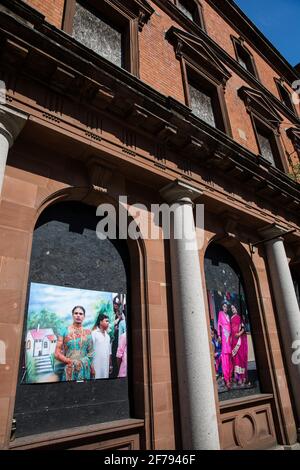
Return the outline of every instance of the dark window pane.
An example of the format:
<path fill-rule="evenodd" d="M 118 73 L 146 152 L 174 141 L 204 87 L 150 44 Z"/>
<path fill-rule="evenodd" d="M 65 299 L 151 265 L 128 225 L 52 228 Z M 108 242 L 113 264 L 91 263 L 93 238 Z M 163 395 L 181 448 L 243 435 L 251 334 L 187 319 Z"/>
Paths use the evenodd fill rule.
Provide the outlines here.
<path fill-rule="evenodd" d="M 281 85 L 279 85 L 279 89 L 281 97 L 281 98 L 283 102 L 290 110 L 294 111 L 289 92 Z"/>
<path fill-rule="evenodd" d="M 209 95 L 189 84 L 190 97 L 191 103 L 190 103 L 193 113 L 197 116 L 202 119 L 207 123 L 214 127 L 216 127 L 215 119 L 213 110 L 212 99 Z"/>
<path fill-rule="evenodd" d="M 295 287 L 296 296 L 298 301 L 299 309 L 300 307 L 300 284 L 297 279 L 294 278 L 293 280 L 294 284 L 294 289 Z"/>
<path fill-rule="evenodd" d="M 108 60 L 121 67 L 122 65 L 122 33 L 88 10 L 84 8 L 78 3 L 76 3 L 76 9 L 73 22 L 73 37 L 84 45 Z"/>
<path fill-rule="evenodd" d="M 237 45 L 237 59 L 239 63 L 242 67 L 253 75 L 256 76 L 255 70 L 253 64 L 251 56 L 247 50 L 243 47 L 241 45 Z"/>
<path fill-rule="evenodd" d="M 274 166 L 275 166 L 274 156 L 273 153 L 271 143 L 269 138 L 263 135 L 259 132 L 258 133 L 258 138 L 260 149 L 261 155 L 267 160 Z"/>
<path fill-rule="evenodd" d="M 182 1 L 178 1 L 177 4 L 178 7 L 185 15 L 186 16 L 193 21 L 194 21 L 194 18 L 193 9 L 189 7 L 186 3 Z"/>
<path fill-rule="evenodd" d="M 238 57 L 238 61 L 241 66 L 246 70 L 248 70 L 247 63 L 240 57 Z"/>

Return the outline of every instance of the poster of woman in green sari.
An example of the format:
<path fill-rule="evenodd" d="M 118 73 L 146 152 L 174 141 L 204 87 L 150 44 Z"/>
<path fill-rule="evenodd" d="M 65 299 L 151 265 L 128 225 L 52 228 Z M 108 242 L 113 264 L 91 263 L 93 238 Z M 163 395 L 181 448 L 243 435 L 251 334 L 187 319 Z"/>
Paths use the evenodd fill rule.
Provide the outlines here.
<path fill-rule="evenodd" d="M 94 352 L 91 330 L 83 328 L 83 323 L 85 316 L 85 309 L 81 306 L 75 306 L 72 310 L 73 324 L 63 329 L 58 337 L 58 339 L 55 351 L 55 358 L 65 364 L 64 370 L 61 381 L 73 381 L 88 380 L 94 377 L 95 373 L 92 363 Z"/>

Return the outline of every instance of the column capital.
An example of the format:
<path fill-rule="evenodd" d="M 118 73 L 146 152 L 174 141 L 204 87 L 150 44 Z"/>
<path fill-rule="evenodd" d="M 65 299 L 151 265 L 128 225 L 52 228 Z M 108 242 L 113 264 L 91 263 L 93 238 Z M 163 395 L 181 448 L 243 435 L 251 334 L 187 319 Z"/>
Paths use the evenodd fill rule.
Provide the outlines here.
<path fill-rule="evenodd" d="M 9 147 L 11 147 L 16 139 L 20 132 L 23 128 L 29 116 L 25 114 L 6 105 L 0 105 L 0 133 L 6 137 L 9 143 Z"/>
<path fill-rule="evenodd" d="M 271 224 L 269 224 L 265 226 L 258 230 L 258 232 L 262 238 L 268 238 L 266 239 L 276 238 L 280 238 L 288 232 L 288 229 L 285 228 L 275 223 Z"/>
<path fill-rule="evenodd" d="M 203 194 L 203 192 L 179 180 L 175 180 L 162 188 L 160 191 L 161 196 L 165 200 L 170 204 L 178 202 L 183 202 L 190 203 L 196 199 Z"/>

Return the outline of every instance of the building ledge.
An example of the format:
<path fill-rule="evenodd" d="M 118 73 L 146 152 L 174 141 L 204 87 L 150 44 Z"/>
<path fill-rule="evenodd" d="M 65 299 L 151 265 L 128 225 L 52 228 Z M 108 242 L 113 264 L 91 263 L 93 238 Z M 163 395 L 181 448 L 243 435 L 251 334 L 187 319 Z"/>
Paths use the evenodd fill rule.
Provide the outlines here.
<path fill-rule="evenodd" d="M 115 433 L 136 431 L 141 430 L 144 426 L 144 420 L 140 419 L 128 419 L 124 420 L 120 420 L 111 422 L 78 427 L 48 432 L 17 438 L 9 443 L 9 450 L 18 450 L 36 448 L 48 447 L 52 445 L 72 441 L 84 439 L 92 437 L 101 436 L 109 434 L 111 435 Z"/>
<path fill-rule="evenodd" d="M 272 394 L 255 394 L 257 395 L 253 395 L 246 397 L 239 398 L 235 399 L 225 400 L 222 402 L 220 402 L 220 408 L 221 412 L 226 411 L 224 410 L 228 411 L 228 409 L 233 409 L 242 407 L 243 405 L 250 406 L 252 405 L 250 404 L 255 404 L 255 405 L 261 402 L 270 401 L 274 398 Z"/>

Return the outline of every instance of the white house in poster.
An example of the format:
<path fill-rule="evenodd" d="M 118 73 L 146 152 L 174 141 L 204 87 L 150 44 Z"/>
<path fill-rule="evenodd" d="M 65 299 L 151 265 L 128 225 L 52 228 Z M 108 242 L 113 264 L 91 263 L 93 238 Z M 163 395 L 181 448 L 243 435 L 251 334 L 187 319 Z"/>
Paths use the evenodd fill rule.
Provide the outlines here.
<path fill-rule="evenodd" d="M 26 350 L 28 355 L 32 357 L 49 356 L 54 353 L 57 341 L 57 337 L 54 333 L 52 328 L 38 328 L 36 329 L 32 329 L 27 332 L 26 341 Z"/>

